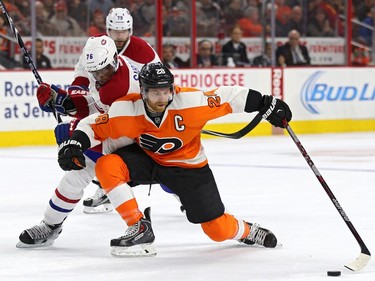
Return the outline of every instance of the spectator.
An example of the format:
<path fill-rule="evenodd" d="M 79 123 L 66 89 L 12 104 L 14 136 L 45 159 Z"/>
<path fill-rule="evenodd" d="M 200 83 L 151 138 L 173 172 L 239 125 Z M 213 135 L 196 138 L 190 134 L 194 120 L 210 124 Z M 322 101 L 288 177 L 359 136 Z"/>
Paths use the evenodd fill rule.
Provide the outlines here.
<path fill-rule="evenodd" d="M 87 5 L 85 1 L 77 0 L 72 0 L 67 2 L 68 7 L 69 15 L 77 21 L 83 31 L 88 29 L 88 9 Z"/>
<path fill-rule="evenodd" d="M 305 28 L 303 20 L 303 12 L 301 6 L 297 5 L 293 7 L 292 10 L 290 17 L 286 24 L 286 29 L 285 31 L 286 33 L 282 35 L 283 37 L 288 35 L 286 34 L 291 30 L 296 30 L 303 36 L 305 36 L 306 35 Z"/>
<path fill-rule="evenodd" d="M 36 54 L 36 62 L 35 62 L 37 69 L 51 69 L 52 67 L 50 60 L 47 56 L 44 55 L 44 43 L 42 39 L 41 38 L 37 38 L 35 42 L 35 46 L 36 46 L 35 50 Z M 30 67 L 29 66 L 25 60 L 23 62 L 23 68 L 27 69 Z"/>
<path fill-rule="evenodd" d="M 218 22 L 221 20 L 223 15 L 220 7 L 218 4 L 211 0 L 199 0 L 198 3 L 200 3 L 200 7 L 202 11 L 208 20 L 212 19 Z"/>
<path fill-rule="evenodd" d="M 90 12 L 90 16 L 94 16 L 95 11 L 100 10 L 104 13 L 103 14 L 107 15 L 111 9 L 112 8 L 114 7 L 113 1 L 111 0 L 88 0 L 87 4 L 89 8 Z"/>
<path fill-rule="evenodd" d="M 212 43 L 208 40 L 203 40 L 198 43 L 198 53 L 196 57 L 197 67 L 202 68 L 209 68 L 214 66 L 218 66 L 218 60 L 216 56 L 213 53 L 214 48 Z M 188 60 L 187 65 L 190 65 L 190 60 Z"/>
<path fill-rule="evenodd" d="M 57 36 L 58 34 L 58 30 L 48 19 L 48 14 L 46 10 L 45 9 L 43 2 L 39 1 L 35 1 L 35 7 L 36 21 L 37 31 L 40 36 Z"/>
<path fill-rule="evenodd" d="M 176 56 L 176 48 L 174 45 L 170 44 L 164 44 L 163 47 L 163 64 L 170 69 L 176 68 L 180 68 L 187 67 L 187 64 L 180 58 Z"/>
<path fill-rule="evenodd" d="M 318 37 L 329 37 L 334 36 L 334 32 L 331 27 L 326 15 L 324 11 L 320 9 L 316 9 L 314 18 L 310 21 L 307 27 L 307 36 Z"/>
<path fill-rule="evenodd" d="M 207 20 L 207 19 L 204 13 L 201 9 L 200 4 L 199 6 L 197 2 L 196 9 L 196 23 L 197 29 L 196 27 L 198 37 L 208 37 L 212 36 L 216 37 L 217 34 L 213 35 L 213 31 L 217 31 L 218 27 L 217 23 L 213 20 Z"/>
<path fill-rule="evenodd" d="M 197 3 L 200 8 L 200 10 L 204 16 L 203 15 L 204 20 L 210 28 L 209 27 L 206 31 L 206 35 L 204 36 L 215 37 L 218 35 L 220 27 L 221 27 L 223 19 L 223 14 L 221 9 L 219 5 L 211 0 L 199 0 L 201 1 L 197 1 Z"/>
<path fill-rule="evenodd" d="M 342 23 L 338 20 L 338 14 L 337 12 L 330 3 L 332 1 L 314 0 L 313 3 L 314 9 L 309 14 L 309 20 L 314 19 L 315 13 L 315 11 L 319 9 L 324 11 L 329 21 L 330 25 L 332 28 L 337 30 L 339 32 L 337 32 L 340 36 L 344 34 L 344 27 Z"/>
<path fill-rule="evenodd" d="M 276 13 L 275 22 L 275 33 L 277 37 L 287 37 L 287 35 L 290 30 L 287 25 L 287 24 L 290 19 L 289 14 L 287 17 L 277 16 L 279 14 L 278 11 L 278 7 L 275 3 L 274 8 L 275 6 L 275 15 Z M 268 18 L 266 29 L 267 35 L 270 36 L 271 34 L 271 21 L 272 9 L 272 5 L 270 2 L 267 6 L 266 10 L 267 20 Z"/>
<path fill-rule="evenodd" d="M 272 54 L 272 44 L 268 42 L 266 42 L 264 48 L 264 52 L 260 55 L 255 57 L 253 60 L 252 66 L 263 67 L 267 67 L 271 66 Z"/>
<path fill-rule="evenodd" d="M 139 7 L 137 13 L 133 14 L 135 27 L 134 28 L 140 36 L 141 36 L 146 33 L 150 33 L 150 29 L 151 30 L 154 28 L 151 26 L 155 24 L 156 12 L 155 1 L 153 0 L 145 0 Z"/>
<path fill-rule="evenodd" d="M 353 46 L 352 51 L 353 51 L 352 56 L 352 65 L 355 66 L 364 66 L 368 65 L 370 61 L 370 57 L 369 52 L 365 49 L 367 48 L 362 48 L 358 46 Z"/>
<path fill-rule="evenodd" d="M 372 8 L 375 6 L 374 0 L 363 0 L 358 6 L 356 9 L 356 15 L 359 21 L 363 21 L 368 15 L 368 13 L 370 13 Z"/>
<path fill-rule="evenodd" d="M 366 45 L 368 46 L 372 46 L 373 44 L 373 31 L 368 28 L 365 26 L 360 26 L 358 30 L 358 39 L 361 43 Z M 369 11 L 367 16 L 362 22 L 362 23 L 370 26 L 374 26 L 375 7 Z"/>
<path fill-rule="evenodd" d="M 30 22 L 20 11 L 17 6 L 13 4 L 13 1 L 3 1 L 6 8 L 10 16 L 14 22 L 16 27 L 20 34 L 26 35 L 30 35 Z"/>
<path fill-rule="evenodd" d="M 4 15 L 2 14 L 0 14 L 0 34 L 4 36 L 0 36 L 0 51 L 3 52 L 8 52 L 9 46 L 9 40 L 6 39 L 6 37 L 10 37 L 11 35 L 10 30 L 6 23 L 6 19 Z"/>
<path fill-rule="evenodd" d="M 50 19 L 55 13 L 54 4 L 55 6 L 55 0 L 43 0 L 44 8 L 47 14 L 47 19 Z"/>
<path fill-rule="evenodd" d="M 106 32 L 106 24 L 104 15 L 102 11 L 100 10 L 98 10 L 94 12 L 94 17 L 93 15 L 92 23 L 88 29 L 88 36 L 94 36 L 100 34 L 105 34 Z"/>
<path fill-rule="evenodd" d="M 228 59 L 230 57 L 232 57 L 234 62 L 236 66 L 243 66 L 251 64 L 247 56 L 247 49 L 246 45 L 242 42 L 241 43 L 242 35 L 242 30 L 238 27 L 234 27 L 231 33 L 231 40 L 224 44 L 222 48 L 223 64 L 223 65 L 227 65 Z"/>
<path fill-rule="evenodd" d="M 233 29 L 237 23 L 239 19 L 243 18 L 243 9 L 241 1 L 243 0 L 231 0 L 227 6 L 224 6 L 223 10 L 226 27 L 226 34 L 230 34 L 230 33 Z"/>
<path fill-rule="evenodd" d="M 285 4 L 285 0 L 275 0 L 276 5 L 277 7 L 276 18 L 281 24 L 285 25 L 290 18 L 292 13 L 292 11 L 291 7 Z"/>
<path fill-rule="evenodd" d="M 14 4 L 18 9 L 22 15 L 26 18 L 28 18 L 30 15 L 30 5 L 31 1 L 27 0 L 17 0 L 13 2 L 15 3 Z"/>
<path fill-rule="evenodd" d="M 173 7 L 168 16 L 166 20 L 166 26 L 167 24 L 166 30 L 168 30 L 168 36 L 189 36 L 190 30 L 190 24 L 185 10 L 181 10 L 177 7 Z"/>
<path fill-rule="evenodd" d="M 0 65 L 3 67 L 0 67 L 2 69 L 13 68 L 17 66 L 16 62 L 10 57 L 9 51 L 10 45 L 10 41 L 6 38 L 12 38 L 11 32 L 9 28 L 6 24 L 6 19 L 4 15 L 0 13 Z"/>
<path fill-rule="evenodd" d="M 85 34 L 81 28 L 80 27 L 76 20 L 69 16 L 68 17 L 68 12 L 66 3 L 64 0 L 60 0 L 56 2 L 55 7 L 55 14 L 50 20 L 50 21 L 58 30 L 58 35 L 61 36 L 85 36 Z"/>
<path fill-rule="evenodd" d="M 288 35 L 289 41 L 283 45 L 277 48 L 276 53 L 277 64 L 280 66 L 293 66 L 310 65 L 310 59 L 307 48 L 300 43 L 300 33 L 295 30 L 291 30 Z"/>
<path fill-rule="evenodd" d="M 246 37 L 260 37 L 262 34 L 263 29 L 262 25 L 259 20 L 259 13 L 258 9 L 252 6 L 251 6 L 246 9 L 244 13 L 244 17 L 239 20 L 239 25 L 243 32 L 243 36 Z"/>

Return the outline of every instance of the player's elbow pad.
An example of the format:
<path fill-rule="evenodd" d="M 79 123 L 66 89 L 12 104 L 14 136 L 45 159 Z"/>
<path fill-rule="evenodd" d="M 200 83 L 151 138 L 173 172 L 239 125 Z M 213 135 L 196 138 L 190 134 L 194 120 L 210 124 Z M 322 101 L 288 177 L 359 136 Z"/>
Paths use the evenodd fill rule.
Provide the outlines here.
<path fill-rule="evenodd" d="M 251 113 L 252 112 L 259 111 L 264 105 L 263 101 L 263 97 L 261 93 L 255 90 L 251 89 L 249 89 L 245 107 L 245 112 Z"/>

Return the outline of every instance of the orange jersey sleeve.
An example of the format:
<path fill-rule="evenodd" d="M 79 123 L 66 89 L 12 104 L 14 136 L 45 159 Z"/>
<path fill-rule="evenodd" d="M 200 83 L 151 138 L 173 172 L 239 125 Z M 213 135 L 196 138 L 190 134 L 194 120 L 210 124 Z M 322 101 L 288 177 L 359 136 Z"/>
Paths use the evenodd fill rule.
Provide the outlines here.
<path fill-rule="evenodd" d="M 135 139 L 136 141 L 153 160 L 162 165 L 196 168 L 206 165 L 207 161 L 201 142 L 201 130 L 208 121 L 231 113 L 244 112 L 247 97 L 249 89 L 238 86 L 225 86 L 206 92 L 194 89 L 176 87 L 176 92 L 171 103 L 166 109 L 159 126 L 155 125 L 145 112 L 144 103 L 139 94 L 130 94 L 114 102 L 107 114 L 97 116 L 95 122 L 92 120 L 79 123 L 78 129 L 85 132 L 91 140 L 91 145 L 95 145 L 108 138 L 116 139 L 123 136 Z"/>

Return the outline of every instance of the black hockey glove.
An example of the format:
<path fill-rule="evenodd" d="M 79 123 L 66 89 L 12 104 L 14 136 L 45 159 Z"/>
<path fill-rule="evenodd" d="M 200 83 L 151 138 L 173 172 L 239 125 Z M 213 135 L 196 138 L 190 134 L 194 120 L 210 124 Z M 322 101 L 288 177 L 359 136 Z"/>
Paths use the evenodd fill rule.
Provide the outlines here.
<path fill-rule="evenodd" d="M 83 153 L 81 144 L 78 141 L 74 140 L 68 140 L 63 142 L 62 142 L 59 147 L 58 158 L 58 162 L 61 168 L 66 171 L 75 170 L 80 170 L 86 167 L 85 160 Z"/>
<path fill-rule="evenodd" d="M 271 123 L 273 126 L 278 127 L 285 128 L 285 126 L 283 122 L 284 119 L 289 122 L 292 118 L 292 114 L 290 109 L 288 105 L 283 101 L 274 97 L 271 95 L 267 96 L 264 96 L 264 107 L 259 110 L 259 112 L 263 114 L 262 117 Z"/>

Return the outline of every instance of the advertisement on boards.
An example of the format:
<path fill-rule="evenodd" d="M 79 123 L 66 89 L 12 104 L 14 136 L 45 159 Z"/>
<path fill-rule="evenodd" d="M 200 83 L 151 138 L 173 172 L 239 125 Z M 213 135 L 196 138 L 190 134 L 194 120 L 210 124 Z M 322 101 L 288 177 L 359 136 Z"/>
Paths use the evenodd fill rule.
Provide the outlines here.
<path fill-rule="evenodd" d="M 13 71 L 11 72 L 2 72 L 0 76 L 0 131 L 27 131 L 49 129 L 53 129 L 56 125 L 56 121 L 52 113 L 42 111 L 39 107 L 36 95 L 38 85 L 31 71 Z M 40 74 L 44 81 L 51 83 L 63 88 L 67 87 L 69 82 L 73 80 L 73 71 L 40 71 Z"/>
<path fill-rule="evenodd" d="M 222 86 L 238 85 L 254 89 L 264 94 L 273 94 L 277 97 L 284 99 L 292 109 L 294 121 L 343 120 L 347 119 L 358 120 L 375 120 L 375 69 L 371 67 L 363 68 L 326 67 L 320 68 L 301 68 L 266 68 L 262 69 L 258 68 L 246 69 L 240 68 L 195 69 L 189 70 L 176 69 L 172 70 L 175 76 L 175 83 L 184 87 L 192 87 L 207 90 Z M 36 96 L 37 82 L 30 71 L 2 71 L 0 78 L 0 131 L 21 131 L 54 129 L 56 122 L 53 115 L 40 110 Z M 39 71 L 44 81 L 66 88 L 73 79 L 73 71 Z M 251 118 L 248 113 L 230 115 L 211 121 L 213 123 L 236 123 L 249 122 Z"/>
<path fill-rule="evenodd" d="M 375 82 L 373 78 L 375 73 L 373 68 L 286 68 L 284 71 L 284 96 L 286 101 L 293 110 L 293 115 L 300 120 L 324 120 L 347 119 L 375 119 Z"/>

